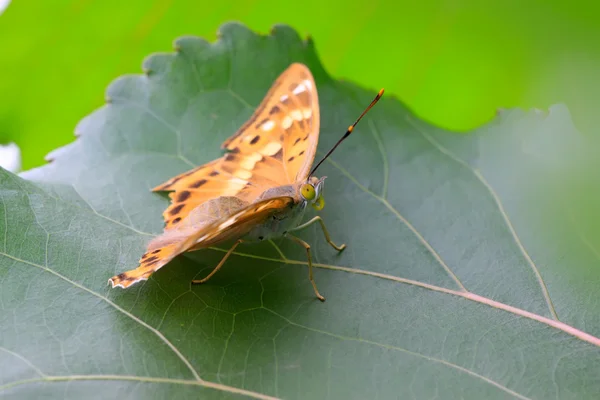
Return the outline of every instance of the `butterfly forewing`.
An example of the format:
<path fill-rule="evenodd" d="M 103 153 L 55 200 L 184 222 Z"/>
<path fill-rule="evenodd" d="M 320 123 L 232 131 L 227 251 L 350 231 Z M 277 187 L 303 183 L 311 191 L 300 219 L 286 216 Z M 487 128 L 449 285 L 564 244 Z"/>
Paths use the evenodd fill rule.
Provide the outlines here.
<path fill-rule="evenodd" d="M 181 174 L 154 188 L 153 191 L 170 191 L 171 205 L 164 211 L 165 229 L 170 229 L 182 221 L 192 209 L 207 200 L 222 195 L 239 197 L 245 201 L 252 202 L 263 192 L 269 188 L 297 182 L 306 178 L 314 158 L 319 132 L 319 111 L 317 90 L 312 75 L 307 67 L 296 62 L 286 69 L 274 83 L 257 109 L 246 123 L 233 135 L 221 145 L 231 152 L 218 159 Z"/>
<path fill-rule="evenodd" d="M 254 115 L 231 137 L 223 143 L 223 147 L 235 152 L 270 154 L 282 164 L 286 179 L 286 183 L 293 183 L 306 179 L 314 158 L 319 134 L 319 110 L 317 89 L 312 75 L 307 67 L 301 64 L 295 63 L 290 66 L 275 82 Z"/>

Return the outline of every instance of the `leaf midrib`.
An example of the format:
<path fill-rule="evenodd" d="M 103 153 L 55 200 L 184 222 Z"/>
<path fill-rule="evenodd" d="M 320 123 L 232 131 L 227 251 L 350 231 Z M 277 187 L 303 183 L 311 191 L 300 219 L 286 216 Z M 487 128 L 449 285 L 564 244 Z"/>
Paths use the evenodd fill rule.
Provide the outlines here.
<path fill-rule="evenodd" d="M 549 318 L 503 303 L 476 294 L 468 291 L 454 290 L 418 281 L 382 273 L 365 270 L 356 268 L 313 262 L 314 267 L 369 276 L 415 286 L 434 291 L 459 297 L 501 310 L 542 323 L 546 325 L 562 331 L 581 340 L 600 347 L 600 338 L 594 336 L 562 322 Z M 286 258 L 280 259 L 233 251 L 232 255 L 268 261 L 294 265 L 301 265 L 308 266 L 307 261 L 294 260 Z M 209 249 L 223 252 L 228 250 L 212 247 Z M 384 348 L 388 345 L 381 344 Z M 277 244 L 272 243 L 274 247 Z"/>

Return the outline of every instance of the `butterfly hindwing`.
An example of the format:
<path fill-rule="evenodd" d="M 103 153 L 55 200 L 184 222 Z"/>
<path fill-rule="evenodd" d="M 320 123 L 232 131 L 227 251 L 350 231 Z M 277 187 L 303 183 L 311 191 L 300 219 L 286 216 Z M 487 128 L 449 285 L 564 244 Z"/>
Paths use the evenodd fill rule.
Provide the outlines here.
<path fill-rule="evenodd" d="M 267 199 L 251 204 L 247 204 L 236 198 L 222 197 L 209 201 L 190 213 L 185 223 L 178 227 L 167 231 L 155 238 L 149 243 L 146 253 L 141 257 L 137 268 L 114 276 L 108 280 L 113 287 L 119 287 L 126 288 L 140 281 L 147 280 L 150 275 L 166 264 L 178 255 L 191 249 L 196 250 L 218 244 L 228 240 L 241 237 L 275 213 L 282 212 L 294 204 L 294 197 L 282 196 Z"/>
<path fill-rule="evenodd" d="M 216 222 L 207 229 L 202 231 L 198 231 L 186 238 L 180 245 L 179 251 L 183 252 L 190 248 L 194 247 L 198 249 L 200 245 L 206 244 L 208 246 L 230 239 L 234 237 L 240 238 L 251 230 L 256 226 L 262 223 L 273 214 L 283 212 L 289 207 L 294 206 L 294 198 L 289 196 L 282 196 L 259 201 L 237 211 L 227 218 Z"/>
<path fill-rule="evenodd" d="M 178 246 L 180 240 L 184 240 L 187 235 L 183 234 L 174 234 L 174 231 L 168 231 L 169 235 L 156 237 L 157 241 L 152 241 L 148 246 L 147 250 L 140 259 L 138 267 L 134 269 L 116 275 L 109 279 L 109 282 L 113 288 L 116 287 L 126 288 L 138 282 L 146 280 L 150 277 L 150 275 L 159 269 L 171 260 L 177 255 L 175 252 Z"/>

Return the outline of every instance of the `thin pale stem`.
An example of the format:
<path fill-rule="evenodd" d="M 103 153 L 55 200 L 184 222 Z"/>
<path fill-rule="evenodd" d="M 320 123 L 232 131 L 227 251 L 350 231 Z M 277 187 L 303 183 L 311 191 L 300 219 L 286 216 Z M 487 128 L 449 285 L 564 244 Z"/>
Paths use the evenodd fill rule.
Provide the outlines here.
<path fill-rule="evenodd" d="M 308 243 L 301 239 L 292 235 L 288 234 L 285 236 L 295 241 L 305 248 L 307 253 L 308 265 L 309 275 L 309 279 L 313 287 L 315 293 L 318 299 L 324 303 L 325 299 L 319 292 L 315 282 L 313 278 L 313 269 L 311 253 L 310 248 L 312 247 Z"/>
<path fill-rule="evenodd" d="M 209 275 L 202 279 L 198 280 L 192 280 L 192 284 L 200 284 L 204 283 L 210 279 L 224 264 L 229 257 L 233 252 L 238 245 L 242 242 L 241 238 L 240 240 L 237 240 L 234 244 L 228 251 L 218 264 Z"/>
<path fill-rule="evenodd" d="M 300 225 L 290 231 L 297 231 L 305 228 L 309 226 L 318 221 L 320 224 L 325 237 L 328 243 L 334 248 L 339 251 L 346 249 L 346 244 L 342 244 L 341 246 L 336 245 L 331 239 L 330 235 L 326 227 L 324 222 L 320 216 L 316 216 L 305 223 Z"/>

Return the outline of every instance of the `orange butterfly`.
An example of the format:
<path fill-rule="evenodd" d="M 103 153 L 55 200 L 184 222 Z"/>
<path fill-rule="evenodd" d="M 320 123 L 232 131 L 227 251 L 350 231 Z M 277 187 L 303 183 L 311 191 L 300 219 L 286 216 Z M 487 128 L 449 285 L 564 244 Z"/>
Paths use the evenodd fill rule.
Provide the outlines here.
<path fill-rule="evenodd" d="M 327 242 L 338 251 L 342 251 L 346 245 L 338 246 L 332 242 L 322 219 L 318 216 L 303 224 L 299 225 L 309 202 L 317 211 L 325 207 L 322 193 L 324 178 L 319 179 L 311 175 L 319 166 L 352 131 L 358 122 L 383 94 L 383 89 L 337 143 L 311 171 L 318 143 L 320 119 L 317 90 L 312 74 L 304 64 L 294 63 L 285 70 L 274 83 L 253 115 L 235 134 L 223 143 L 222 147 L 230 151 L 222 157 L 177 176 L 154 188 L 153 191 L 170 191 L 171 205 L 164 211 L 165 231 L 149 243 L 137 268 L 109 278 L 110 285 L 126 288 L 137 282 L 144 280 L 179 254 L 204 248 L 235 239 L 235 243 L 208 276 L 191 283 L 204 283 L 218 271 L 240 242 L 257 242 L 283 236 L 290 238 L 306 248 L 308 260 L 309 278 L 316 295 L 322 301 L 326 300 L 319 292 L 313 278 L 310 245 L 290 233 L 317 222 L 321 225 Z"/>

